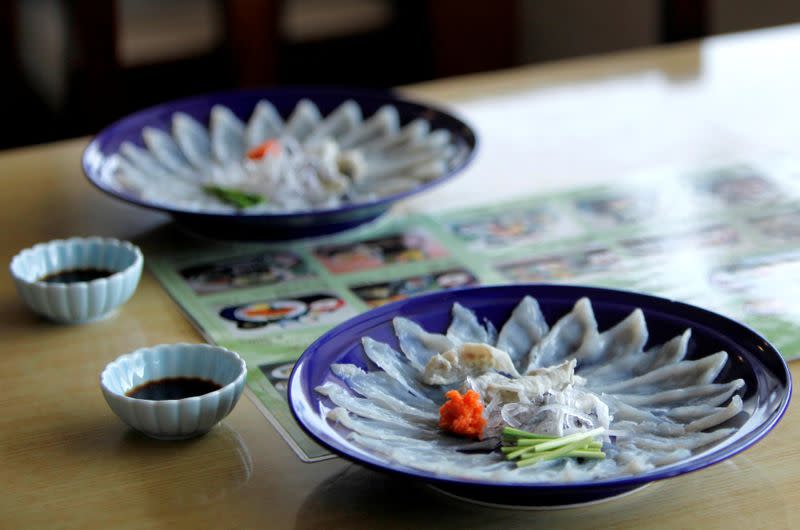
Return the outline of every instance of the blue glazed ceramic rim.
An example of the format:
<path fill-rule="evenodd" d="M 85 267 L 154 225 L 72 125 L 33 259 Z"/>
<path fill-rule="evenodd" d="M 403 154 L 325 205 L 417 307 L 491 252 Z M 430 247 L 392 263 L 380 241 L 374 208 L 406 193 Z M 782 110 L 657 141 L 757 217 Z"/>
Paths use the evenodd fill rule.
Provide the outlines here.
<path fill-rule="evenodd" d="M 536 284 L 525 284 L 461 289 L 427 294 L 396 302 L 365 312 L 332 329 L 310 345 L 296 363 L 289 380 L 288 401 L 293 415 L 304 431 L 324 447 L 350 460 L 376 470 L 450 487 L 479 492 L 513 492 L 563 494 L 565 499 L 579 492 L 596 493 L 598 498 L 604 496 L 604 491 L 626 491 L 650 482 L 666 479 L 705 468 L 738 454 L 761 440 L 783 417 L 791 397 L 792 383 L 789 368 L 780 353 L 760 334 L 748 327 L 725 316 L 691 305 L 654 296 L 628 291 L 594 287 Z M 484 299 L 481 305 L 484 309 L 492 304 L 492 298 L 521 299 L 526 293 L 541 301 L 549 296 L 573 301 L 585 296 L 593 301 L 631 310 L 639 306 L 644 312 L 693 322 L 692 328 L 723 337 L 736 337 L 754 345 L 748 350 L 752 360 L 758 360 L 762 365 L 751 365 L 755 376 L 764 375 L 763 369 L 771 371 L 771 375 L 780 382 L 783 389 L 779 404 L 771 411 L 768 417 L 737 440 L 705 454 L 642 474 L 602 480 L 564 483 L 524 482 L 500 483 L 496 482 L 453 478 L 394 464 L 367 452 L 357 454 L 325 433 L 318 431 L 310 419 L 328 422 L 318 414 L 320 400 L 308 384 L 311 374 L 306 374 L 316 362 L 326 363 L 327 358 L 317 361 L 314 357 L 325 355 L 325 345 L 332 340 L 346 338 L 353 328 L 390 322 L 392 317 L 412 312 L 411 308 L 446 307 L 448 312 L 453 302 L 473 299 Z M 359 341 L 360 336 L 346 339 Z"/>
<path fill-rule="evenodd" d="M 103 192 L 113 197 L 135 205 L 186 218 L 226 219 L 270 222 L 274 223 L 310 217 L 345 216 L 363 211 L 387 208 L 397 201 L 422 192 L 448 180 L 467 167 L 474 157 L 478 146 L 478 135 L 466 122 L 451 111 L 396 95 L 393 91 L 374 91 L 362 89 L 306 87 L 282 87 L 218 92 L 171 101 L 144 109 L 118 120 L 101 131 L 90 143 L 84 151 L 82 158 L 83 171 L 90 183 Z M 138 146 L 143 146 L 141 131 L 146 125 L 167 131 L 170 122 L 164 121 L 178 111 L 186 112 L 203 123 L 207 123 L 211 107 L 215 104 L 226 104 L 238 117 L 246 119 L 259 99 L 266 99 L 274 104 L 284 118 L 298 100 L 311 99 L 325 115 L 342 102 L 351 99 L 369 110 L 364 114 L 370 114 L 384 104 L 395 105 L 399 110 L 402 126 L 418 116 L 430 120 L 432 129 L 443 128 L 451 132 L 455 141 L 466 151 L 457 164 L 444 175 L 411 189 L 372 201 L 333 208 L 274 214 L 260 214 L 208 212 L 174 208 L 144 200 L 137 196 L 109 187 L 100 177 L 97 156 L 108 157 L 115 153 L 123 141 L 129 141 Z"/>

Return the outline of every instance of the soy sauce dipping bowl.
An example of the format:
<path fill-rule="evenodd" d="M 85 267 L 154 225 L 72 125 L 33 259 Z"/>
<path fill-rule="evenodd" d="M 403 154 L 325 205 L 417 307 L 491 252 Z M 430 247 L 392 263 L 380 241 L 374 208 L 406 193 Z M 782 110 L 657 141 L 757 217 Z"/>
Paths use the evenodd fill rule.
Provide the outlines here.
<path fill-rule="evenodd" d="M 20 297 L 36 313 L 57 322 L 66 323 L 83 323 L 104 317 L 130 299 L 138 284 L 142 272 L 143 256 L 139 248 L 128 242 L 110 238 L 91 237 L 49 241 L 23 250 L 13 258 L 10 264 L 10 271 Z M 89 281 L 79 281 L 67 283 L 53 283 L 42 280 L 47 276 L 63 272 L 87 269 L 96 269 L 106 271 L 111 274 Z"/>
<path fill-rule="evenodd" d="M 244 390 L 247 369 L 244 361 L 234 352 L 224 348 L 202 344 L 166 344 L 137 350 L 121 356 L 106 366 L 100 376 L 100 384 L 104 397 L 114 413 L 132 428 L 150 437 L 165 440 L 176 440 L 192 438 L 206 433 L 231 412 Z M 153 400 L 130 397 L 125 394 L 145 383 L 175 377 L 191 377 L 211 380 L 222 387 L 217 390 L 197 396 L 180 399 Z"/>

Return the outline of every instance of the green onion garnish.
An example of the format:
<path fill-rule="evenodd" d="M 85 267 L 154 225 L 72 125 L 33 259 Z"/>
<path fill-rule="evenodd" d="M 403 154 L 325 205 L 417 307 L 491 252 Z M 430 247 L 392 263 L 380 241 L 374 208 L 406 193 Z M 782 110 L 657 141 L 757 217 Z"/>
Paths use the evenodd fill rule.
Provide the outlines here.
<path fill-rule="evenodd" d="M 216 197 L 222 201 L 231 205 L 239 209 L 243 209 L 257 205 L 265 201 L 264 197 L 260 195 L 241 191 L 236 189 L 209 185 L 204 187 L 204 191 Z"/>
<path fill-rule="evenodd" d="M 507 460 L 517 460 L 516 465 L 521 468 L 543 461 L 566 458 L 604 459 L 606 454 L 601 451 L 602 443 L 592 438 L 606 431 L 602 427 L 561 437 L 536 434 L 509 427 L 504 427 L 503 432 L 506 441 L 511 443 L 500 448 Z"/>

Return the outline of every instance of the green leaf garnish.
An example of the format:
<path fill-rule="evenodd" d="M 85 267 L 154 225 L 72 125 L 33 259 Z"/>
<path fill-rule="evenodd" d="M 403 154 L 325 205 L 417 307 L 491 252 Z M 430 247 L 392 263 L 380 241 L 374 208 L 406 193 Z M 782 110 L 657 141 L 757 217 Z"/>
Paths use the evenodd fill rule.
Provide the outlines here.
<path fill-rule="evenodd" d="M 265 201 L 263 196 L 256 194 L 244 192 L 233 188 L 226 188 L 212 185 L 204 186 L 204 191 L 216 197 L 220 200 L 233 206 L 239 209 L 243 209 L 257 205 Z"/>

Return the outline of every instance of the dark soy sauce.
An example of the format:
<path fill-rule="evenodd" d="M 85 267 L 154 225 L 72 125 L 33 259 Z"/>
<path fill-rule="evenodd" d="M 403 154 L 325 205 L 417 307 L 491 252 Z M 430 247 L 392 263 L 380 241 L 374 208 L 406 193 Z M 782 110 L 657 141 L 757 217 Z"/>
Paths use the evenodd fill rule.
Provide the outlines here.
<path fill-rule="evenodd" d="M 128 391 L 125 395 L 133 398 L 149 400 L 174 400 L 203 395 L 220 389 L 222 386 L 210 380 L 195 377 L 172 377 L 152 381 L 139 385 Z"/>
<path fill-rule="evenodd" d="M 67 283 L 86 282 L 110 276 L 115 272 L 107 270 L 90 268 L 88 269 L 79 269 L 56 272 L 42 277 L 39 281 L 50 283 Z"/>

